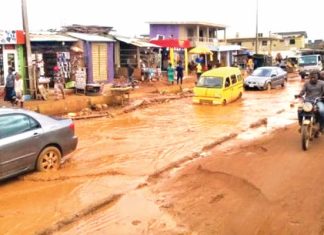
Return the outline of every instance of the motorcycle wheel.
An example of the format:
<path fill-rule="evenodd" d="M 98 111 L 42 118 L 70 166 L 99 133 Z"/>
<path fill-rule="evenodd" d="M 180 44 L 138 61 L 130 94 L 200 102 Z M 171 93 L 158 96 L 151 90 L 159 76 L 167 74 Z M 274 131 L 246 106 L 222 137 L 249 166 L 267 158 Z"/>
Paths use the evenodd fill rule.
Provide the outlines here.
<path fill-rule="evenodd" d="M 309 146 L 310 137 L 309 134 L 309 126 L 303 125 L 301 128 L 302 145 L 302 149 L 305 151 L 308 150 Z"/>

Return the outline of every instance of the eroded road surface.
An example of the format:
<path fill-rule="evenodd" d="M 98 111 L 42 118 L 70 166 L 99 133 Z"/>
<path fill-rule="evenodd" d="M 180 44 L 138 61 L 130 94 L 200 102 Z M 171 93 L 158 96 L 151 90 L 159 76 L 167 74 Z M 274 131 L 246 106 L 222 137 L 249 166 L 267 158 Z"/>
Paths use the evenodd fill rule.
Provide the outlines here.
<path fill-rule="evenodd" d="M 77 151 L 70 155 L 61 169 L 53 174 L 39 173 L 31 173 L 0 184 L 0 234 L 11 234 L 209 234 L 288 234 L 293 234 L 301 228 L 309 227 L 310 223 L 305 223 L 302 218 L 291 214 L 305 208 L 299 205 L 308 194 L 305 190 L 321 186 L 310 174 L 314 169 L 320 178 L 320 155 L 316 158 L 318 162 L 311 162 L 315 166 L 299 174 L 303 166 L 311 161 L 310 154 L 321 150 L 319 143 L 314 143 L 308 153 L 301 152 L 299 135 L 293 127 L 285 128 L 288 124 L 296 123 L 296 108 L 291 108 L 290 103 L 302 84 L 300 78 L 291 78 L 284 89 L 280 88 L 269 91 L 248 91 L 244 93 L 243 99 L 225 106 L 192 105 L 190 98 L 176 100 L 142 109 L 117 117 L 77 121 L 76 126 L 79 143 Z M 321 193 L 318 189 L 313 197 L 313 208 L 321 202 Z M 265 135 L 272 143 L 258 144 L 255 139 Z M 281 127 L 281 132 L 273 138 L 268 134 Z M 312 215 L 322 221 L 321 213 L 313 210 Z M 321 231 L 317 222 L 317 227 L 313 226 L 311 231 Z M 290 150 L 289 155 L 285 153 L 286 149 Z M 293 137 L 286 137 L 287 132 Z M 302 182 L 295 181 L 294 176 Z"/>

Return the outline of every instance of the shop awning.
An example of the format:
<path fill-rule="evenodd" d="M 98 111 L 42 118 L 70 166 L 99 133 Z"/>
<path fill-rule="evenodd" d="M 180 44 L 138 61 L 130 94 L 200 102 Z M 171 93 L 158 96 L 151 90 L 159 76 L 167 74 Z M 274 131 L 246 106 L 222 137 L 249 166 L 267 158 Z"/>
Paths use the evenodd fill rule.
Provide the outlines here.
<path fill-rule="evenodd" d="M 156 44 L 157 45 L 161 47 L 176 48 L 190 48 L 191 46 L 191 44 L 189 40 L 183 40 L 172 38 L 168 38 L 170 39 L 151 40 L 150 39 L 150 43 Z"/>
<path fill-rule="evenodd" d="M 213 54 L 211 50 L 209 48 L 202 46 L 198 46 L 194 48 L 189 51 L 190 54 Z"/>

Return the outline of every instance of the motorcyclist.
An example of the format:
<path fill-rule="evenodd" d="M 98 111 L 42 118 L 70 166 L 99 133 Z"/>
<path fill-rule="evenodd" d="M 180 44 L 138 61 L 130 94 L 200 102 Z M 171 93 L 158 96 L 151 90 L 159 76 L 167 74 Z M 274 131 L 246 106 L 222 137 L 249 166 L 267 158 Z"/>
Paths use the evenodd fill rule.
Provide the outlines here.
<path fill-rule="evenodd" d="M 320 75 L 319 71 L 311 71 L 309 77 L 309 81 L 305 82 L 305 83 L 302 89 L 298 95 L 296 95 L 296 98 L 301 97 L 305 95 L 305 99 L 308 100 L 313 100 L 316 98 L 320 97 L 324 97 L 324 81 L 320 80 L 319 81 Z M 317 103 L 319 114 L 320 132 L 324 134 L 324 105 L 323 100 Z M 301 112 L 298 112 L 298 117 L 299 123 L 301 126 L 302 119 Z"/>

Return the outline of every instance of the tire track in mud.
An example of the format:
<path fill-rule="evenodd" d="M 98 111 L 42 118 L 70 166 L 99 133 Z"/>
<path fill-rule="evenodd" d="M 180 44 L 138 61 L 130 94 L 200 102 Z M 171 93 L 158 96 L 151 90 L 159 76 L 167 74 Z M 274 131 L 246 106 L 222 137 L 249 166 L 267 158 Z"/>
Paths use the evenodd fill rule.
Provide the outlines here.
<path fill-rule="evenodd" d="M 104 207 L 109 206 L 116 202 L 121 198 L 122 194 L 117 194 L 109 196 L 109 197 L 86 208 L 81 210 L 73 215 L 69 217 L 67 217 L 59 221 L 52 226 L 41 231 L 36 233 L 38 235 L 48 235 L 58 231 L 67 226 L 76 222 L 82 218 L 95 212 L 100 209 Z"/>
<path fill-rule="evenodd" d="M 240 132 L 236 133 L 231 133 L 214 141 L 211 143 L 203 147 L 201 151 L 193 153 L 191 156 L 186 156 L 179 160 L 171 163 L 151 174 L 147 176 L 146 182 L 139 184 L 132 189 L 127 192 L 120 194 L 114 194 L 110 195 L 106 198 L 99 202 L 93 204 L 81 210 L 70 216 L 65 217 L 58 221 L 53 225 L 35 234 L 42 235 L 47 235 L 52 234 L 61 230 L 67 226 L 77 222 L 87 216 L 98 211 L 103 208 L 111 206 L 119 201 L 122 197 L 128 193 L 138 189 L 146 187 L 153 183 L 160 177 L 165 173 L 170 172 L 170 171 L 184 166 L 188 163 L 196 159 L 203 157 L 204 152 L 213 148 L 223 143 L 233 139 L 238 136 L 238 134 L 242 133 L 252 128 L 256 128 L 267 124 L 266 119 L 261 119 L 251 124 L 250 127 L 245 129 Z M 237 185 L 244 185 L 245 189 L 243 191 L 248 193 L 250 191 L 255 195 L 259 195 L 267 202 L 269 201 L 265 196 L 260 189 L 246 180 L 224 172 L 213 172 L 206 169 L 201 168 L 200 170 L 206 173 L 218 175 L 219 178 L 227 182 L 229 178 Z M 105 176 L 107 175 L 107 172 L 103 173 L 89 175 L 90 177 Z M 72 177 L 60 178 L 60 177 L 54 180 L 64 180 Z M 75 178 L 88 177 L 88 174 L 83 176 L 75 176 Z M 117 175 L 120 173 L 112 171 L 112 173 L 116 173 Z"/>
<path fill-rule="evenodd" d="M 56 178 L 52 178 L 42 179 L 35 177 L 23 176 L 21 177 L 23 181 L 38 182 L 42 182 L 59 181 L 63 181 L 71 179 L 85 178 L 83 177 L 90 178 L 96 177 L 113 176 L 125 176 L 126 174 L 117 171 L 111 170 L 110 171 L 100 172 L 93 174 L 78 175 L 70 176 L 60 176 Z"/>
<path fill-rule="evenodd" d="M 267 124 L 267 120 L 268 119 L 264 118 L 252 123 L 251 123 L 249 128 L 244 129 L 240 132 L 235 132 L 219 138 L 204 146 L 200 152 L 193 153 L 191 156 L 187 156 L 177 161 L 173 162 L 150 175 L 148 179 L 155 179 L 157 178 L 164 173 L 173 169 L 181 167 L 181 165 L 198 158 L 201 158 L 204 154 L 203 155 L 204 152 L 212 149 L 219 145 L 220 145 L 235 138 L 240 134 L 247 131 L 252 128 L 257 128 Z"/>

